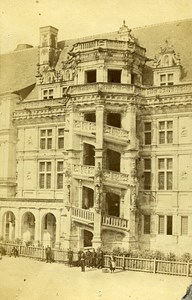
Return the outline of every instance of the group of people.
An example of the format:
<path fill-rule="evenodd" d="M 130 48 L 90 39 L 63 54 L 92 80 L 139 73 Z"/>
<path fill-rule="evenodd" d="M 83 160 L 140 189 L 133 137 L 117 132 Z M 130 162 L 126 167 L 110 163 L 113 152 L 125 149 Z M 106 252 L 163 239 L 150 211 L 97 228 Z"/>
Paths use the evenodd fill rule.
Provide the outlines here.
<path fill-rule="evenodd" d="M 98 250 L 97 253 L 93 248 L 91 252 L 89 249 L 87 251 L 83 251 L 83 250 L 78 251 L 78 266 L 81 267 L 81 271 L 84 272 L 85 272 L 85 267 L 92 268 L 98 268 L 98 269 L 103 267 L 104 261 L 104 255 L 102 250 Z"/>
<path fill-rule="evenodd" d="M 78 254 L 78 259 L 77 263 L 78 267 L 81 267 L 81 271 L 84 272 L 85 272 L 85 267 L 90 268 L 95 268 L 102 269 L 104 266 L 104 254 L 102 250 L 98 250 L 97 253 L 94 248 L 92 250 L 88 249 L 86 251 L 80 250 L 78 251 L 77 256 Z M 114 272 L 116 267 L 115 257 L 112 254 L 109 258 L 109 265 L 111 272 Z M 72 267 L 73 265 L 73 251 L 70 249 L 68 249 L 67 258 L 68 256 L 68 263 L 69 267 Z"/>

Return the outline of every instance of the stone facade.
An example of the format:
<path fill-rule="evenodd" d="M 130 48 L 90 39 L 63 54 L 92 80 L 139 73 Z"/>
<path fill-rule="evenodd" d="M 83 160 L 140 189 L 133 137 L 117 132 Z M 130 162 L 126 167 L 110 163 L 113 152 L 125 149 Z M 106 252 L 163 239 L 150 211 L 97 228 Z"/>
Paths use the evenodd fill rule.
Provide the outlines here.
<path fill-rule="evenodd" d="M 146 55 L 146 49 L 141 46 L 128 27 L 124 23 L 113 38 L 95 38 L 79 41 L 60 49 L 57 40 L 58 29 L 50 26 L 40 28 L 40 40 L 36 80 L 36 84 L 21 91 L 2 94 L 0 100 L 0 160 L 1 164 L 0 175 L 0 235 L 9 240 L 21 239 L 26 242 L 65 248 L 100 247 L 111 248 L 119 246 L 128 249 L 160 249 L 177 253 L 190 252 L 189 246 L 192 240 L 192 207 L 191 203 L 192 191 L 191 185 L 192 167 L 192 137 L 190 129 L 192 125 L 192 84 L 181 80 L 183 73 L 182 65 L 179 56 L 167 41 L 156 55 L 152 64 Z M 153 85 L 145 85 L 146 68 L 153 74 Z"/>

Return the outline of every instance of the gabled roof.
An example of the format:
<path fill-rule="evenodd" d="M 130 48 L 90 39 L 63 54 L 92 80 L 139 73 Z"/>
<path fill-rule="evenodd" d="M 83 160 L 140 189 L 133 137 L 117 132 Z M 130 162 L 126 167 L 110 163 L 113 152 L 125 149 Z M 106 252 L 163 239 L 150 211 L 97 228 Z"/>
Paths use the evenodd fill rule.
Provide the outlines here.
<path fill-rule="evenodd" d="M 140 45 L 147 49 L 147 57 L 154 59 L 154 55 L 158 55 L 161 46 L 164 46 L 165 40 L 168 40 L 170 45 L 173 45 L 175 52 L 180 53 L 181 63 L 184 68 L 185 73 L 182 80 L 185 81 L 192 81 L 192 18 L 187 20 L 177 21 L 142 27 L 133 29 L 132 31 L 134 35 L 138 40 Z M 38 57 L 38 47 L 35 47 L 0 55 L 0 93 L 11 91 L 11 92 L 20 90 L 32 85 L 36 82 L 36 76 Z M 70 40 L 62 41 L 58 43 L 59 46 L 62 50 L 56 67 L 57 69 L 61 67 L 61 61 L 65 60 L 68 52 L 74 43 L 84 41 L 101 38 L 102 39 L 113 39 L 117 38 L 117 31 L 110 33 L 100 34 L 92 36 Z"/>

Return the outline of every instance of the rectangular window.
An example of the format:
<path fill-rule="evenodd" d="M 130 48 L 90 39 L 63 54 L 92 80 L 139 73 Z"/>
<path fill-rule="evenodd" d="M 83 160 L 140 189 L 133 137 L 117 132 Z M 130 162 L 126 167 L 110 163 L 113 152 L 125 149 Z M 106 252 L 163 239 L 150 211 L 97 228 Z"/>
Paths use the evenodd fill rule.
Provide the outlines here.
<path fill-rule="evenodd" d="M 164 223 L 165 219 L 164 216 L 159 216 L 159 234 L 164 234 Z"/>
<path fill-rule="evenodd" d="M 58 161 L 57 164 L 57 189 L 63 189 L 63 161 Z"/>
<path fill-rule="evenodd" d="M 172 158 L 162 158 L 158 159 L 158 186 L 159 190 L 172 190 L 173 186 L 173 174 L 172 170 L 173 164 Z"/>
<path fill-rule="evenodd" d="M 58 149 L 63 149 L 64 147 L 64 128 L 58 128 Z"/>
<path fill-rule="evenodd" d="M 150 190 L 151 188 L 151 159 L 144 159 L 144 190 Z"/>
<path fill-rule="evenodd" d="M 121 83 L 121 70 L 116 70 L 108 69 L 108 82 L 113 83 Z"/>
<path fill-rule="evenodd" d="M 55 90 L 51 89 L 46 89 L 44 90 L 43 91 L 43 99 L 53 99 L 53 91 Z"/>
<path fill-rule="evenodd" d="M 167 235 L 172 235 L 173 223 L 173 217 L 171 216 L 167 216 Z"/>
<path fill-rule="evenodd" d="M 151 216 L 149 215 L 144 215 L 144 234 L 150 234 L 151 220 Z"/>
<path fill-rule="evenodd" d="M 144 144 L 146 145 L 150 145 L 151 143 L 151 122 L 145 122 L 144 125 Z"/>
<path fill-rule="evenodd" d="M 40 149 L 52 149 L 52 129 L 42 129 L 44 130 L 40 130 Z"/>
<path fill-rule="evenodd" d="M 174 74 L 172 73 L 168 73 L 170 74 L 160 74 L 160 86 L 173 85 L 174 83 Z"/>
<path fill-rule="evenodd" d="M 188 216 L 182 216 L 181 219 L 181 235 L 188 235 Z"/>
<path fill-rule="evenodd" d="M 172 144 L 173 142 L 173 121 L 160 121 L 159 124 L 159 144 Z"/>
<path fill-rule="evenodd" d="M 85 74 L 85 82 L 88 83 L 95 83 L 96 81 L 96 70 L 89 70 L 91 71 L 86 71 Z"/>
<path fill-rule="evenodd" d="M 173 233 L 173 217 L 171 216 L 166 216 L 160 215 L 159 218 L 159 228 L 158 233 L 161 234 L 172 235 Z"/>
<path fill-rule="evenodd" d="M 50 189 L 51 187 L 51 162 L 40 162 L 39 165 L 39 188 L 42 189 Z"/>

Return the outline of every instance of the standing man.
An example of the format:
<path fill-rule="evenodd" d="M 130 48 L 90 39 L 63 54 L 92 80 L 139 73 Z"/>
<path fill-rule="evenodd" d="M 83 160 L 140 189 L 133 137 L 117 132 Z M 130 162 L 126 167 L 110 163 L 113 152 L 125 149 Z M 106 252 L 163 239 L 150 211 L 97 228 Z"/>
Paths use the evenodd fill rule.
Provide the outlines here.
<path fill-rule="evenodd" d="M 81 254 L 81 272 L 85 272 L 85 254 L 83 251 Z"/>
<path fill-rule="evenodd" d="M 93 247 L 92 258 L 92 263 L 91 261 L 92 268 L 95 268 L 96 266 L 97 254 L 94 248 Z"/>
<path fill-rule="evenodd" d="M 52 254 L 51 247 L 49 246 L 47 246 L 45 250 L 46 258 L 46 263 L 49 263 L 47 262 L 51 263 L 52 261 Z"/>
<path fill-rule="evenodd" d="M 68 263 L 69 267 L 72 267 L 73 263 L 73 252 L 69 247 L 68 252 Z"/>

